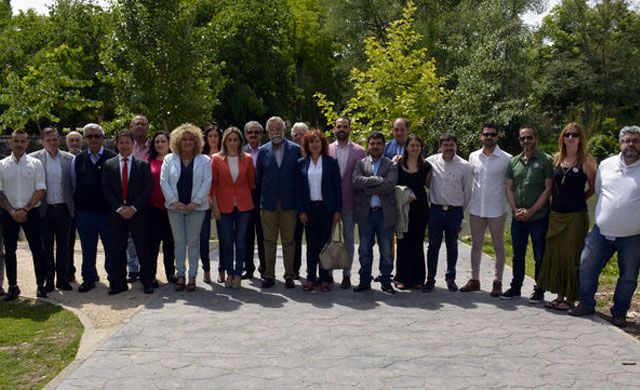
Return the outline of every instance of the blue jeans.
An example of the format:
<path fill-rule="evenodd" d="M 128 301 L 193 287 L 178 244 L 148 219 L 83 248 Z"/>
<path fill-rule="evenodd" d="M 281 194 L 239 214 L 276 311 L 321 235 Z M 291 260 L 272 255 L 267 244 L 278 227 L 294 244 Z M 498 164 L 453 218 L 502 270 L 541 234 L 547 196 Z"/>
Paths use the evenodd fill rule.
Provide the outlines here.
<path fill-rule="evenodd" d="M 585 240 L 585 246 L 581 254 L 579 271 L 580 291 L 580 304 L 588 308 L 595 308 L 596 303 L 594 297 L 598 287 L 598 278 L 602 270 L 616 251 L 618 255 L 619 276 L 614 294 L 614 304 L 611 310 L 611 314 L 621 314 L 626 315 L 634 292 L 636 288 L 640 266 L 640 235 L 617 238 L 610 240 L 604 237 L 600 232 L 599 228 L 596 224 Z"/>
<path fill-rule="evenodd" d="M 369 211 L 366 224 L 359 224 L 359 235 L 360 243 L 358 253 L 361 266 L 359 273 L 360 277 L 360 285 L 371 285 L 372 277 L 373 248 L 376 239 L 378 244 L 380 255 L 380 260 L 379 269 L 381 273 L 381 283 L 390 283 L 393 268 L 391 244 L 391 239 L 394 228 L 384 226 L 383 210 L 379 209 L 376 211 Z"/>
<path fill-rule="evenodd" d="M 169 219 L 175 244 L 175 257 L 177 277 L 185 277 L 186 272 L 185 261 L 188 256 L 189 265 L 188 276 L 194 279 L 197 275 L 198 267 L 198 263 L 200 255 L 200 237 L 205 211 L 199 211 L 187 212 L 175 210 L 168 210 Z"/>
<path fill-rule="evenodd" d="M 511 228 L 511 233 L 513 253 L 513 278 L 511 284 L 511 288 L 520 292 L 524 279 L 525 273 L 525 260 L 526 252 L 529 236 L 531 236 L 532 246 L 535 264 L 535 279 L 537 280 L 542 265 L 546 241 L 546 236 L 549 223 L 549 218 L 547 214 L 546 216 L 535 220 L 519 221 L 512 219 Z"/>
<path fill-rule="evenodd" d="M 222 213 L 220 220 L 218 232 L 219 236 L 220 247 L 223 248 L 222 255 L 224 266 L 229 275 L 238 276 L 242 274 L 243 267 L 246 256 L 246 244 L 248 227 L 251 217 L 252 211 L 240 212 L 235 207 L 232 213 Z M 234 247 L 235 249 L 235 266 L 234 263 Z"/>
<path fill-rule="evenodd" d="M 447 269 L 445 275 L 446 280 L 455 280 L 456 276 L 456 269 L 458 254 L 458 236 L 464 212 L 462 207 L 457 207 L 444 211 L 438 205 L 433 205 L 430 210 L 430 214 L 428 222 L 428 235 L 427 264 L 427 280 L 434 280 L 436 276 L 439 253 L 444 235 L 447 255 Z"/>
<path fill-rule="evenodd" d="M 96 267 L 96 262 L 98 238 L 102 241 L 105 254 L 105 264 L 112 264 L 111 239 L 111 233 L 108 213 L 83 212 L 79 210 L 75 210 L 76 224 L 81 243 L 83 261 L 81 270 L 83 282 L 88 283 L 96 283 L 99 279 Z"/>

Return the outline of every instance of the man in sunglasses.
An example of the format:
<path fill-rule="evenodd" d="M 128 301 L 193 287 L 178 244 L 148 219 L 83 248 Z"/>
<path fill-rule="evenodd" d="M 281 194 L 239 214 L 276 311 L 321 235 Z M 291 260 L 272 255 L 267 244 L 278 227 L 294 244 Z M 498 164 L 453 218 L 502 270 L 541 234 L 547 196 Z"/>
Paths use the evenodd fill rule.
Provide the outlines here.
<path fill-rule="evenodd" d="M 479 277 L 482 252 L 486 230 L 489 229 L 496 258 L 495 267 L 495 277 L 491 292 L 491 297 L 499 297 L 502 293 L 502 278 L 505 261 L 505 252 L 504 231 L 507 213 L 506 203 L 506 173 L 512 155 L 502 150 L 498 145 L 498 125 L 491 123 L 486 123 L 481 127 L 480 137 L 483 147 L 469 155 L 469 162 L 473 169 L 473 187 L 469 205 L 470 225 L 472 239 L 471 262 L 472 273 L 471 278 L 459 291 L 468 292 L 480 290 L 480 282 Z"/>
<path fill-rule="evenodd" d="M 71 178 L 74 189 L 74 203 L 77 229 L 80 237 L 83 258 L 82 263 L 82 275 L 83 281 L 78 290 L 82 294 L 95 288 L 95 284 L 99 279 L 96 268 L 96 262 L 98 238 L 100 238 L 104 248 L 106 264 L 112 264 L 111 235 L 109 221 L 109 207 L 103 194 L 102 183 L 102 177 L 105 161 L 117 155 L 112 151 L 107 149 L 103 146 L 104 132 L 101 126 L 93 122 L 84 126 L 83 135 L 87 148 L 75 157 L 71 164 Z"/>
<path fill-rule="evenodd" d="M 510 288 L 501 295 L 501 299 L 512 299 L 520 297 L 525 273 L 525 257 L 527 245 L 530 235 L 532 243 L 535 265 L 535 276 L 537 280 L 542 264 L 544 254 L 546 234 L 548 229 L 549 207 L 549 199 L 552 191 L 553 181 L 553 164 L 550 156 L 536 149 L 538 140 L 536 131 L 532 126 L 524 125 L 519 130 L 519 140 L 523 151 L 511 159 L 507 169 L 506 178 L 506 192 L 508 202 L 513 214 L 511 229 L 511 233 L 513 253 L 513 277 Z M 544 291 L 535 285 L 533 293 L 529 299 L 529 303 L 541 303 L 544 298 Z"/>

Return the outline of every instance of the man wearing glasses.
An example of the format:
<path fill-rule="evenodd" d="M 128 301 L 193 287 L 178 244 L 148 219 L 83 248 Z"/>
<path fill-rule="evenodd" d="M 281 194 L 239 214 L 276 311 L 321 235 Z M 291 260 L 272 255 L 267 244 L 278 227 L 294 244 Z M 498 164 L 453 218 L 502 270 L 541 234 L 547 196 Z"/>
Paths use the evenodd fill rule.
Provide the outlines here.
<path fill-rule="evenodd" d="M 504 231 L 507 213 L 506 203 L 506 173 L 512 155 L 503 151 L 498 145 L 498 125 L 491 123 L 487 123 L 482 126 L 480 137 L 483 147 L 469 155 L 469 162 L 473 169 L 473 185 L 471 198 L 469 206 L 471 235 L 472 239 L 471 262 L 472 273 L 471 278 L 459 291 L 468 292 L 480 290 L 479 272 L 486 229 L 489 228 L 496 258 L 495 267 L 495 277 L 491 292 L 491 297 L 499 297 L 502 293 L 502 278 L 505 261 L 505 254 Z"/>
<path fill-rule="evenodd" d="M 117 155 L 112 151 L 107 149 L 103 146 L 104 132 L 101 126 L 92 122 L 84 126 L 83 131 L 84 138 L 87 148 L 75 157 L 71 164 L 71 177 L 74 190 L 74 202 L 77 228 L 80 238 L 83 258 L 82 265 L 82 277 L 83 281 L 78 290 L 81 294 L 95 288 L 95 283 L 99 280 L 96 268 L 96 262 L 98 238 L 100 238 L 104 248 L 106 264 L 112 264 L 111 235 L 109 221 L 109 207 L 103 195 L 102 182 L 102 177 L 105 161 Z"/>
<path fill-rule="evenodd" d="M 525 256 L 529 236 L 531 237 L 535 264 L 535 276 L 537 280 L 542 264 L 544 253 L 546 234 L 548 229 L 549 201 L 553 184 L 553 166 L 551 157 L 536 148 L 538 140 L 536 130 L 531 126 L 525 125 L 519 129 L 519 139 L 523 152 L 512 158 L 508 166 L 506 176 L 506 189 L 507 199 L 513 214 L 511 229 L 511 233 L 513 253 L 513 277 L 510 288 L 501 295 L 501 299 L 512 299 L 520 297 L 525 273 Z M 533 293 L 529 299 L 529 303 L 541 303 L 544 298 L 544 291 L 535 285 Z"/>

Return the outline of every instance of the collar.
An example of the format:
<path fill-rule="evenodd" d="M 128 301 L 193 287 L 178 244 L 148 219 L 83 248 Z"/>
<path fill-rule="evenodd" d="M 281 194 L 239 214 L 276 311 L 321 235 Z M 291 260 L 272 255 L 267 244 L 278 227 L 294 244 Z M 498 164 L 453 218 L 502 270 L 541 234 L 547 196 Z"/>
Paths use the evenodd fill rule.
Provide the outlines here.
<path fill-rule="evenodd" d="M 126 157 L 118 153 L 119 161 L 127 160 L 132 162 L 133 160 L 133 154 L 131 154 L 127 156 Z"/>
<path fill-rule="evenodd" d="M 500 149 L 499 145 L 496 145 L 495 149 L 493 151 L 490 155 L 486 155 L 483 148 L 481 149 L 480 150 L 480 155 L 484 156 L 486 158 L 496 157 L 501 154 L 502 154 L 502 150 Z"/>
<path fill-rule="evenodd" d="M 103 155 L 105 149 L 104 146 L 101 146 L 98 153 L 95 156 L 91 151 L 91 150 L 87 148 L 87 151 L 89 155 L 92 155 L 99 158 L 99 157 Z"/>
<path fill-rule="evenodd" d="M 630 165 L 627 165 L 624 160 L 624 158 L 622 155 L 622 153 L 619 153 L 619 165 L 621 169 L 628 169 L 638 167 L 640 166 L 640 159 L 638 160 L 634 163 Z"/>
<path fill-rule="evenodd" d="M 149 143 L 149 139 L 147 138 L 144 143 L 138 143 L 138 142 L 134 140 L 134 147 L 142 148 L 146 148 L 147 147 Z"/>
<path fill-rule="evenodd" d="M 13 152 L 11 154 L 12 158 L 13 156 L 13 161 L 17 164 L 18 164 L 24 159 L 26 159 L 27 154 L 25 153 L 23 153 L 22 157 L 19 159 L 16 158 Z"/>

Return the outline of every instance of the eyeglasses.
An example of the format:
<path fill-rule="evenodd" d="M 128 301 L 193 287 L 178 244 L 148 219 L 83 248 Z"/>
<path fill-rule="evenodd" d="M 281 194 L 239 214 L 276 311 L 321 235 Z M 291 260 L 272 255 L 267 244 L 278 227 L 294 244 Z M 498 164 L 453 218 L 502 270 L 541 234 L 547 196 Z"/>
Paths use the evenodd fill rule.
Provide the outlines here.
<path fill-rule="evenodd" d="M 90 139 L 98 139 L 102 138 L 102 135 L 96 134 L 88 134 L 90 135 L 85 135 L 85 138 Z"/>
<path fill-rule="evenodd" d="M 519 137 L 519 141 L 523 142 L 524 141 L 531 141 L 535 138 L 534 137 L 533 135 L 529 135 L 525 136 L 521 136 Z"/>
<path fill-rule="evenodd" d="M 482 136 L 490 138 L 497 137 L 497 133 L 490 132 L 492 133 L 482 133 Z"/>
<path fill-rule="evenodd" d="M 579 133 L 575 132 L 566 132 L 568 133 L 564 133 L 563 136 L 565 138 L 580 138 Z"/>

